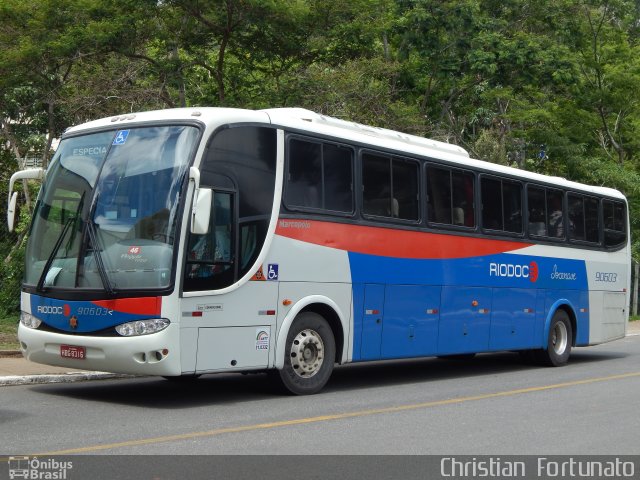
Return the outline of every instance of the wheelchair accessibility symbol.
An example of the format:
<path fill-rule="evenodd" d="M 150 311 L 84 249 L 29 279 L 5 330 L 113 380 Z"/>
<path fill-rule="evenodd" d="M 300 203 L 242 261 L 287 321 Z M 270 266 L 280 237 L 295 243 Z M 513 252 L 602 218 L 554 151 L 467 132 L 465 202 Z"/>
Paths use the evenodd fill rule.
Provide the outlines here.
<path fill-rule="evenodd" d="M 115 145 L 123 145 L 126 141 L 129 134 L 129 130 L 119 130 L 116 135 L 114 139 L 112 144 Z"/>
<path fill-rule="evenodd" d="M 268 264 L 267 273 L 267 280 L 274 281 L 278 280 L 278 264 Z"/>

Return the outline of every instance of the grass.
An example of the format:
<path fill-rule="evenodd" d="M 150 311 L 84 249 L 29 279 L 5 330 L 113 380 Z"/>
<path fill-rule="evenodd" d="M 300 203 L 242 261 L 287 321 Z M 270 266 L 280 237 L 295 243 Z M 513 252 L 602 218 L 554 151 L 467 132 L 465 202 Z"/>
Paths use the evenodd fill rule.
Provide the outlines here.
<path fill-rule="evenodd" d="M 18 317 L 17 316 L 0 317 L 0 350 L 14 350 L 19 349 L 18 338 L 17 340 Z"/>

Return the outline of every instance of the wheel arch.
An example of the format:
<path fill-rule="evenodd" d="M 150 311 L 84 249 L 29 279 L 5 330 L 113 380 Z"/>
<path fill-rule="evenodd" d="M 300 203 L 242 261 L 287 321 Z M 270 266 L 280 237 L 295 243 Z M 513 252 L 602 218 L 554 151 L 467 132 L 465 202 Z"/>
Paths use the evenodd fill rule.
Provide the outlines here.
<path fill-rule="evenodd" d="M 303 312 L 313 312 L 319 314 L 328 322 L 334 336 L 336 348 L 336 355 L 335 362 L 342 363 L 344 352 L 348 350 L 344 342 L 348 337 L 347 332 L 348 318 L 342 311 L 334 301 L 327 297 L 318 295 L 314 295 L 302 299 L 295 303 L 285 317 L 280 327 L 278 332 L 275 350 L 275 366 L 278 370 L 283 368 L 287 336 L 292 324 L 298 315 Z"/>
<path fill-rule="evenodd" d="M 552 320 L 556 312 L 560 310 L 564 311 L 568 316 L 571 322 L 572 332 L 571 345 L 575 347 L 577 336 L 577 319 L 575 307 L 573 305 L 568 299 L 559 299 L 550 308 L 545 321 L 543 341 L 544 347 L 546 349 L 546 339 L 548 338 Z"/>

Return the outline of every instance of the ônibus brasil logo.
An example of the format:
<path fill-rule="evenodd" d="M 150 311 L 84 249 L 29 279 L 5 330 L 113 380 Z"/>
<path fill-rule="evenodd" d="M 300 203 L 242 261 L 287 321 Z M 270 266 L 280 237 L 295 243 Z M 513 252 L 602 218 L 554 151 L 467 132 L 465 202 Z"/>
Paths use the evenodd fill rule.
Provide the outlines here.
<path fill-rule="evenodd" d="M 536 282 L 539 276 L 539 270 L 537 262 L 533 261 L 528 264 L 496 263 L 494 262 L 490 263 L 489 268 L 490 277 L 515 278 L 527 278 L 532 282 Z"/>

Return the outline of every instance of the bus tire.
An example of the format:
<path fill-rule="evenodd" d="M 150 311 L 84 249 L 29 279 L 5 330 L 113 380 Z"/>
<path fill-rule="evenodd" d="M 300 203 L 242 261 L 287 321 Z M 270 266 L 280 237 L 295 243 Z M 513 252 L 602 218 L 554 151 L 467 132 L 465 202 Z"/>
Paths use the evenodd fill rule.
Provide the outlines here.
<path fill-rule="evenodd" d="M 570 356 L 572 345 L 572 326 L 567 312 L 563 310 L 557 310 L 552 318 L 549 330 L 546 348 L 536 351 L 536 359 L 541 363 L 545 365 L 557 367 L 566 365 Z"/>
<path fill-rule="evenodd" d="M 296 318 L 292 324 L 287 336 L 284 363 L 283 369 L 278 371 L 279 380 L 284 388 L 291 394 L 300 395 L 314 394 L 321 390 L 329 379 L 333 370 L 336 350 L 334 335 L 327 321 L 319 314 L 312 312 L 302 312 Z"/>

